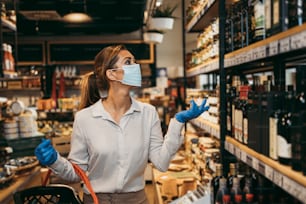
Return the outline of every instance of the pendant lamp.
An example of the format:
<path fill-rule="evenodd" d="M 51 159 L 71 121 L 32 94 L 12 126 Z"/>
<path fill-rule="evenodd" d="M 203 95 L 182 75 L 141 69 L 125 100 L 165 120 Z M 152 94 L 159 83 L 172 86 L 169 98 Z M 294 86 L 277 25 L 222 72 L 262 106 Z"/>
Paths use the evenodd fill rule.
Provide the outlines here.
<path fill-rule="evenodd" d="M 79 2 L 75 3 L 74 0 L 72 0 L 70 1 L 71 5 L 74 4 L 77 6 L 73 6 L 70 13 L 68 13 L 63 16 L 63 21 L 71 23 L 84 23 L 91 22 L 92 20 L 92 19 L 87 13 L 87 9 L 86 0 L 82 0 L 84 1 L 80 3 Z"/>

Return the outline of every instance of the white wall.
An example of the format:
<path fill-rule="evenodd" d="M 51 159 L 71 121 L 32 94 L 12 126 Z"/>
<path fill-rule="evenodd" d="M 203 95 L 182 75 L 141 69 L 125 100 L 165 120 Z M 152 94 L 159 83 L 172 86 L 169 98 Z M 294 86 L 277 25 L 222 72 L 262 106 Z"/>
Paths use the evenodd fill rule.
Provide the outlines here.
<path fill-rule="evenodd" d="M 174 5 L 178 4 L 178 8 L 175 10 L 174 15 L 176 17 L 173 30 L 167 31 L 164 36 L 163 42 L 156 45 L 156 64 L 157 68 L 166 67 L 168 70 L 168 74 L 169 78 L 183 77 L 183 68 L 184 70 L 183 61 L 183 36 L 182 29 L 183 31 L 182 18 L 182 11 L 181 0 L 163 0 L 163 5 L 170 5 L 174 6 Z M 196 38 L 197 34 L 186 33 L 186 52 L 190 52 L 192 49 L 196 48 Z M 189 0 L 184 0 L 186 1 L 185 6 L 187 8 Z"/>

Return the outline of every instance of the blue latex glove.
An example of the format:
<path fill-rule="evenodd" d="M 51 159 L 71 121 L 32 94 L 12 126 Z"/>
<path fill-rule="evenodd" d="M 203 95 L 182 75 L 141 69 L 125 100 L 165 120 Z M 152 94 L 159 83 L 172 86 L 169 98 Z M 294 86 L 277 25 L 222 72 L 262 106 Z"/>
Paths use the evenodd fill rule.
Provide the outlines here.
<path fill-rule="evenodd" d="M 198 106 L 193 99 L 190 103 L 191 105 L 190 109 L 179 112 L 175 115 L 176 118 L 179 122 L 184 123 L 192 119 L 196 118 L 201 115 L 201 114 L 209 109 L 209 106 L 205 106 L 206 104 L 206 100 L 205 98 L 200 106 Z"/>
<path fill-rule="evenodd" d="M 57 159 L 57 152 L 54 148 L 51 143 L 51 140 L 47 139 L 43 139 L 41 143 L 35 148 L 35 154 L 37 158 L 41 164 L 47 166 L 53 164 Z"/>

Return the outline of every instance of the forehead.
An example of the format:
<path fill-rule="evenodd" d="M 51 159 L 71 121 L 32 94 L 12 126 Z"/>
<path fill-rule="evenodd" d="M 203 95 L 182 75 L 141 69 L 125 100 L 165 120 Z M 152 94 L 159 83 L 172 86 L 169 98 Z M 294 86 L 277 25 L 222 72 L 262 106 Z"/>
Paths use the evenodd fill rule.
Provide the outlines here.
<path fill-rule="evenodd" d="M 119 58 L 122 59 L 126 58 L 130 58 L 134 59 L 134 56 L 127 50 L 121 50 L 118 55 Z"/>

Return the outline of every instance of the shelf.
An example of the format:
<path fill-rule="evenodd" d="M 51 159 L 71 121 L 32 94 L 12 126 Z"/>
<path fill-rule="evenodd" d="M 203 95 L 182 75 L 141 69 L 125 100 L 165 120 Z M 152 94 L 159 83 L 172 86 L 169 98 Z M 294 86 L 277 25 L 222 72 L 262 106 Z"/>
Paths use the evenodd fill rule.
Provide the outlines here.
<path fill-rule="evenodd" d="M 219 59 L 217 56 L 217 58 L 209 60 L 209 61 L 202 64 L 200 64 L 194 67 L 187 70 L 186 73 L 187 77 L 190 77 L 195 76 L 199 74 L 212 73 L 210 72 L 218 71 L 219 69 Z"/>
<path fill-rule="evenodd" d="M 226 68 L 243 64 L 253 62 L 271 57 L 298 50 L 305 49 L 306 47 L 306 24 L 301 25 L 303 26 L 298 26 L 286 31 L 251 45 L 247 47 L 232 52 L 225 55 L 225 60 L 224 64 Z M 216 58 L 204 63 L 189 69 L 186 74 L 188 78 L 200 74 L 210 73 L 219 70 L 219 58 Z M 291 57 L 297 58 L 305 59 L 305 54 L 299 55 L 292 54 Z"/>
<path fill-rule="evenodd" d="M 225 145 L 225 149 L 229 152 L 234 155 L 239 159 L 263 175 L 277 185 L 282 188 L 290 194 L 298 199 L 302 202 L 305 202 L 306 198 L 306 176 L 299 172 L 292 170 L 290 166 L 286 166 L 263 155 L 258 153 L 230 137 L 226 137 Z"/>
<path fill-rule="evenodd" d="M 41 91 L 41 88 L 0 88 L 0 92 L 10 92 L 14 91 L 19 92 L 37 92 Z"/>
<path fill-rule="evenodd" d="M 212 19 L 218 17 L 219 11 L 218 13 L 219 4 L 219 0 L 208 0 L 208 2 L 203 8 L 198 10 L 197 14 L 189 21 L 185 27 L 186 31 L 189 32 L 202 32 L 210 23 Z"/>
<path fill-rule="evenodd" d="M 228 68 L 229 67 L 240 65 L 245 63 L 254 62 L 263 59 L 283 54 L 288 54 L 288 53 L 306 48 L 306 24 L 302 24 L 304 25 L 294 27 L 288 30 L 275 35 L 240 49 L 227 54 L 225 56 L 224 66 Z M 294 59 L 292 60 L 297 60 L 297 57 L 294 53 L 293 56 L 289 55 Z M 302 52 L 299 58 L 305 58 L 305 54 Z"/>
<path fill-rule="evenodd" d="M 6 19 L 1 17 L 1 22 L 4 29 L 7 28 L 9 32 L 10 31 L 16 31 L 17 29 L 16 28 L 16 24 Z"/>
<path fill-rule="evenodd" d="M 218 139 L 220 139 L 220 126 L 216 124 L 206 120 L 200 117 L 197 118 L 192 120 L 190 120 L 190 124 L 191 123 L 200 128 L 211 134 L 213 136 Z"/>

